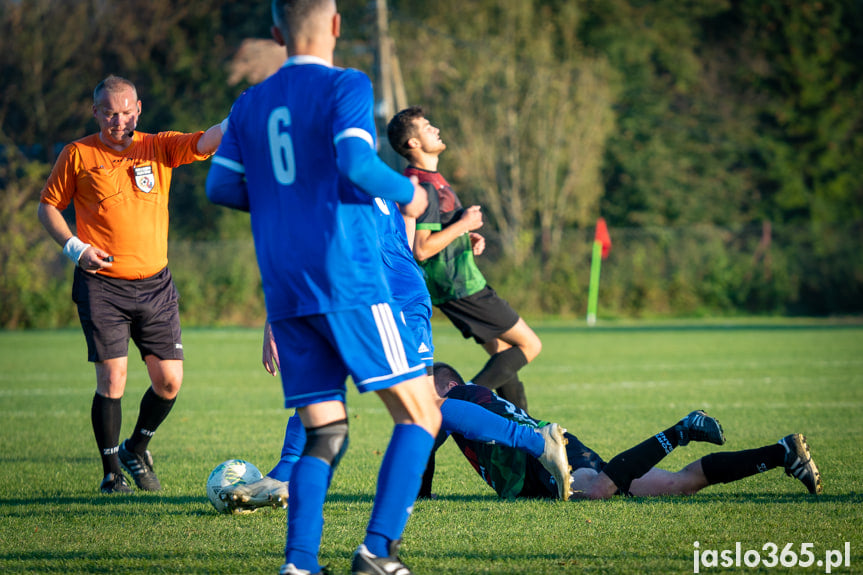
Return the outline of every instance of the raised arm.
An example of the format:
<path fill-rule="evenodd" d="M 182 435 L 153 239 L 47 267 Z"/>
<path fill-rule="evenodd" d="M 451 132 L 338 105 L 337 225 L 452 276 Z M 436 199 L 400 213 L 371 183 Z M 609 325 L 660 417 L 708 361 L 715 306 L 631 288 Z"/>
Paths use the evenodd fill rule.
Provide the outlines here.
<path fill-rule="evenodd" d="M 222 138 L 224 128 L 225 130 L 228 122 L 224 121 L 222 123 L 214 125 L 207 129 L 198 141 L 196 150 L 200 154 L 214 154 L 218 148 Z"/>
<path fill-rule="evenodd" d="M 337 157 L 337 165 L 340 173 L 369 195 L 392 200 L 399 203 L 404 214 L 415 218 L 422 214 L 428 203 L 426 192 L 417 182 L 394 171 L 381 160 L 368 140 L 360 136 L 349 135 L 339 139 L 336 145 Z"/>

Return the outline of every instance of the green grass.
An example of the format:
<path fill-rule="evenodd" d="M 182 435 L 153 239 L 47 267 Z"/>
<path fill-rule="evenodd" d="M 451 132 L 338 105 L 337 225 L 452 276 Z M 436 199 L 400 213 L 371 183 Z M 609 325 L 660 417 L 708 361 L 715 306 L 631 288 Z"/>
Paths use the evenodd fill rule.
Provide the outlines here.
<path fill-rule="evenodd" d="M 740 326 L 696 324 L 584 328 L 581 323 L 549 322 L 535 324 L 545 346 L 539 358 L 523 370 L 532 414 L 560 422 L 607 458 L 671 424 L 694 408 L 705 408 L 722 421 L 728 437 L 727 450 L 762 446 L 796 430 L 806 434 L 824 478 L 825 493 L 816 499 L 780 470 L 707 489 L 692 497 L 624 499 L 599 502 L 501 501 L 475 474 L 450 441 L 437 456 L 436 500 L 418 502 L 406 531 L 402 557 L 418 574 L 692 573 L 694 541 L 703 549 L 760 549 L 766 544 L 814 544 L 816 559 L 851 542 L 850 571 L 862 571 L 863 435 L 863 326 L 750 321 Z M 0 340 L 0 573 L 275 573 L 283 558 L 285 512 L 269 510 L 238 517 L 217 515 L 206 500 L 203 483 L 218 462 L 235 457 L 249 459 L 265 473 L 278 456 L 288 413 L 281 408 L 281 386 L 261 369 L 259 330 L 186 330 L 186 378 L 178 403 L 151 443 L 164 491 L 111 497 L 97 494 L 101 473 L 90 423 L 94 378 L 80 331 L 4 332 Z M 349 555 L 361 541 L 371 506 L 377 471 L 391 425 L 378 399 L 350 392 L 351 447 L 335 477 L 327 504 L 322 559 L 338 574 L 349 573 Z M 437 357 L 472 376 L 485 360 L 483 351 L 442 322 L 436 326 Z M 126 398 L 123 438 L 130 432 L 148 379 L 133 347 Z M 694 443 L 671 454 L 661 466 L 675 470 L 712 450 Z M 823 573 L 824 567 L 792 568 L 793 572 Z M 759 571 L 740 566 L 730 572 Z"/>

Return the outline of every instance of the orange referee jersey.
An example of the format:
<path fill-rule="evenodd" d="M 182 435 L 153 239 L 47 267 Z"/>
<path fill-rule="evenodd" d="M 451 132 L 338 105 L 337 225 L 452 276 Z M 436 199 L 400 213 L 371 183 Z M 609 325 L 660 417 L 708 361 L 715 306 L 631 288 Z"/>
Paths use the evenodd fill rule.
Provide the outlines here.
<path fill-rule="evenodd" d="M 106 276 L 124 279 L 140 279 L 152 276 L 167 266 L 167 243 L 169 222 L 168 199 L 173 167 L 205 159 L 210 155 L 197 153 L 196 146 L 203 133 L 161 132 L 153 135 L 135 131 L 132 144 L 120 153 L 102 143 L 97 133 L 69 144 L 63 149 L 41 194 L 41 202 L 63 210 L 73 201 L 76 214 L 76 233 L 81 240 L 103 250 L 114 257 L 113 266 L 100 272 Z"/>

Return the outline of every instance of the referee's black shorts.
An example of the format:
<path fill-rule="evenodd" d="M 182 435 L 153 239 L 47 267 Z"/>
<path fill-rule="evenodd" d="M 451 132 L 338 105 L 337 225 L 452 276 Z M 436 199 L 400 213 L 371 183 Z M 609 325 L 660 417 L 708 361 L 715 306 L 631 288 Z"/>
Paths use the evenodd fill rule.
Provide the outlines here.
<path fill-rule="evenodd" d="M 167 267 L 151 277 L 138 280 L 119 279 L 88 273 L 76 267 L 73 284 L 72 299 L 77 305 L 79 317 L 87 343 L 89 362 L 99 362 L 128 355 L 128 344 L 130 337 L 139 349 L 142 359 L 149 354 L 163 360 L 184 358 L 179 317 L 178 293 Z"/>
<path fill-rule="evenodd" d="M 496 339 L 502 334 L 515 326 L 519 319 L 519 315 L 512 308 L 507 301 L 500 297 L 492 287 L 486 285 L 483 289 L 472 295 L 438 304 L 437 306 L 461 332 L 464 338 L 473 337 L 477 343 L 482 344 Z"/>

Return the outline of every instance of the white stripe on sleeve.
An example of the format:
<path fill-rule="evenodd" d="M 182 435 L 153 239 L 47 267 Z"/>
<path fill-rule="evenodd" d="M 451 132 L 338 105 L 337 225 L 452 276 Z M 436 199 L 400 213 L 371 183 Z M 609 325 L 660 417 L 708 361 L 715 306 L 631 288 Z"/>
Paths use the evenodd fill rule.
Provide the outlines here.
<path fill-rule="evenodd" d="M 367 131 L 360 128 L 354 128 L 349 128 L 336 135 L 333 142 L 335 146 L 343 139 L 350 137 L 357 137 L 367 142 L 370 147 L 374 148 L 374 139 Z"/>
<path fill-rule="evenodd" d="M 237 173 L 241 174 L 245 174 L 245 170 L 244 165 L 238 162 L 223 157 L 217 156 L 212 156 L 212 163 L 217 164 Z"/>

